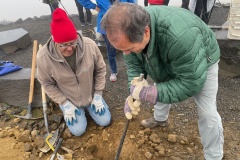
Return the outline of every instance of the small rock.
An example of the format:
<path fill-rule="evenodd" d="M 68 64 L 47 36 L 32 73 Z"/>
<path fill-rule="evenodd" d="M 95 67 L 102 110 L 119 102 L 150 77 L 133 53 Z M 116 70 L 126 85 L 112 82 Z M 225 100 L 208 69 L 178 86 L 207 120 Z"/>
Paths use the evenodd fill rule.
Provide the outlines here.
<path fill-rule="evenodd" d="M 38 130 L 33 130 L 31 133 L 32 140 L 34 141 L 38 133 Z"/>
<path fill-rule="evenodd" d="M 23 130 L 21 134 L 24 135 L 24 134 L 30 136 L 31 132 L 30 130 L 24 130 L 24 132 Z"/>
<path fill-rule="evenodd" d="M 108 141 L 108 134 L 105 129 L 104 131 L 103 129 L 102 136 L 103 141 Z"/>
<path fill-rule="evenodd" d="M 29 156 L 29 159 L 32 160 L 38 160 L 39 159 L 36 155 L 32 154 Z"/>
<path fill-rule="evenodd" d="M 144 154 L 147 159 L 152 159 L 152 154 L 149 152 L 147 152 Z"/>
<path fill-rule="evenodd" d="M 130 137 L 130 139 L 134 139 L 135 137 L 135 135 L 131 134 Z"/>
<path fill-rule="evenodd" d="M 151 134 L 149 138 L 153 143 L 155 143 L 159 144 L 160 143 L 160 139 L 157 134 Z"/>
<path fill-rule="evenodd" d="M 64 157 L 64 159 L 68 160 L 72 160 L 72 156 L 73 158 L 72 154 L 65 154 Z"/>
<path fill-rule="evenodd" d="M 45 138 L 40 136 L 36 136 L 35 141 L 34 142 L 36 146 L 37 144 L 37 147 L 42 148 L 45 144 Z"/>
<path fill-rule="evenodd" d="M 11 127 L 5 127 L 5 131 L 6 129 L 7 131 L 11 129 Z"/>
<path fill-rule="evenodd" d="M 139 131 L 140 136 L 141 135 L 144 135 L 144 131 Z"/>
<path fill-rule="evenodd" d="M 151 130 L 150 128 L 146 128 L 145 130 L 144 128 L 144 134 L 149 135 L 150 135 L 152 131 Z"/>
<path fill-rule="evenodd" d="M 140 146 L 143 145 L 145 142 L 145 140 L 140 140 L 136 143 Z"/>
<path fill-rule="evenodd" d="M 160 157 L 161 155 L 161 157 L 165 156 L 165 148 L 161 145 L 158 146 L 154 148 L 158 151 Z"/>
<path fill-rule="evenodd" d="M 29 136 L 30 135 L 23 134 L 25 135 L 21 135 L 17 138 L 18 142 L 31 142 L 31 140 Z"/>
<path fill-rule="evenodd" d="M 0 133 L 0 138 L 3 138 L 7 136 L 8 134 L 6 130 L 2 130 Z"/>
<path fill-rule="evenodd" d="M 14 129 L 14 134 L 16 138 L 20 136 L 21 134 L 19 130 L 15 128 Z"/>
<path fill-rule="evenodd" d="M 31 152 L 33 150 L 33 146 L 29 143 L 25 143 L 24 146 L 25 153 L 26 152 Z"/>
<path fill-rule="evenodd" d="M 15 118 L 13 121 L 16 123 L 20 122 L 22 120 L 19 118 Z"/>
<path fill-rule="evenodd" d="M 176 143 L 177 139 L 177 136 L 174 134 L 168 134 L 168 141 L 174 143 Z"/>
<path fill-rule="evenodd" d="M 190 155 L 192 155 L 193 154 L 193 150 L 192 149 L 188 147 L 187 150 Z"/>
<path fill-rule="evenodd" d="M 39 155 L 40 159 L 43 155 L 43 152 L 40 152 Z"/>

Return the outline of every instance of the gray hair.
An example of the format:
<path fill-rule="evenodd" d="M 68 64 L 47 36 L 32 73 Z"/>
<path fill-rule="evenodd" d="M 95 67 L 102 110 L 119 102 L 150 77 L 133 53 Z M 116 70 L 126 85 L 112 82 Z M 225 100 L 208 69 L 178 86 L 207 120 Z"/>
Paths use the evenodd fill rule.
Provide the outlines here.
<path fill-rule="evenodd" d="M 115 2 L 109 9 L 104 16 L 101 21 L 101 28 L 106 31 L 108 35 L 113 35 L 117 33 L 124 33 L 131 43 L 141 42 L 143 39 L 144 32 L 146 26 L 150 26 L 150 16 L 144 8 L 138 5 L 133 3 L 121 2 Z"/>

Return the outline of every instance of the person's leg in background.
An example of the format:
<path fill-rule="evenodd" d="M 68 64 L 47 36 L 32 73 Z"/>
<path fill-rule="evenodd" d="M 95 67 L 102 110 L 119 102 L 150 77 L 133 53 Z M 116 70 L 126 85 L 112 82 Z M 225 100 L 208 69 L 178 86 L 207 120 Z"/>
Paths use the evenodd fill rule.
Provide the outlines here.
<path fill-rule="evenodd" d="M 169 2 L 169 0 L 164 0 L 163 6 L 164 5 L 168 6 Z"/>
<path fill-rule="evenodd" d="M 75 1 L 78 11 L 79 15 L 79 19 L 81 23 L 81 26 L 84 27 L 86 25 L 85 18 L 83 10 L 83 6 L 76 0 Z"/>
<path fill-rule="evenodd" d="M 52 14 L 54 10 L 52 4 L 50 2 L 49 4 L 51 12 L 51 14 Z"/>
<path fill-rule="evenodd" d="M 209 20 L 210 16 L 209 18 L 210 13 L 209 15 L 210 12 L 207 12 L 207 0 L 202 0 L 203 2 L 203 8 L 202 19 L 207 25 L 209 21 Z"/>
<path fill-rule="evenodd" d="M 87 21 L 88 25 L 92 26 L 92 14 L 90 9 L 85 8 L 87 17 Z"/>
<path fill-rule="evenodd" d="M 107 51 L 109 64 L 111 70 L 110 81 L 114 82 L 117 81 L 117 72 L 116 57 L 116 50 L 110 43 L 106 35 L 104 34 L 102 34 L 102 36 L 105 42 L 107 47 Z"/>
<path fill-rule="evenodd" d="M 148 6 L 148 0 L 144 0 L 144 5 L 145 7 Z"/>
<path fill-rule="evenodd" d="M 207 78 L 202 90 L 193 97 L 197 105 L 198 117 L 198 123 L 199 131 L 201 138 L 201 142 L 203 146 L 205 160 L 221 160 L 223 156 L 223 147 L 224 141 L 223 130 L 222 121 L 220 116 L 217 110 L 216 102 L 218 87 L 218 63 L 216 63 L 208 69 L 207 74 Z"/>
<path fill-rule="evenodd" d="M 207 12 L 207 0 L 197 0 L 195 9 L 194 14 L 195 14 L 199 17 L 207 24 L 208 24 L 209 18 L 209 12 Z"/>
<path fill-rule="evenodd" d="M 194 14 L 201 18 L 202 14 L 203 6 L 202 0 L 197 0 L 195 9 Z"/>
<path fill-rule="evenodd" d="M 189 1 L 191 0 L 182 0 L 182 3 L 181 8 L 188 9 Z"/>
<path fill-rule="evenodd" d="M 59 4 L 57 3 L 52 3 L 53 10 L 57 9 L 58 7 L 59 9 Z"/>

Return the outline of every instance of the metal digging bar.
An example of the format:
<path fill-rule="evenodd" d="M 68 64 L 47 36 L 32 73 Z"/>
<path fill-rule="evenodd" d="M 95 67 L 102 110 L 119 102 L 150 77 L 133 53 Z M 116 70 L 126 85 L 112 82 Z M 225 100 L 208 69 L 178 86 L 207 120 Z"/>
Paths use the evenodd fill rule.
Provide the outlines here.
<path fill-rule="evenodd" d="M 15 115 L 13 115 L 19 118 L 28 119 L 33 119 L 31 120 L 38 119 L 42 118 L 44 117 L 40 117 L 36 118 L 32 117 L 32 104 L 34 89 L 34 82 L 35 76 L 36 62 L 37 46 L 38 43 L 37 40 L 34 40 L 33 47 L 32 63 L 31 74 L 30 85 L 29 96 L 29 100 L 27 108 L 28 110 L 27 109 L 27 114 L 25 116 Z"/>
<path fill-rule="evenodd" d="M 70 19 L 71 19 L 75 26 L 75 24 L 73 20 L 72 20 L 69 14 L 66 9 L 63 5 L 61 1 L 62 0 L 58 0 L 58 1 L 61 5 L 67 14 Z"/>
<path fill-rule="evenodd" d="M 117 151 L 117 153 L 115 157 L 115 160 L 118 160 L 119 156 L 120 155 L 124 140 L 126 135 L 130 120 L 127 120 L 125 124 L 124 132 L 123 132 L 120 142 L 119 147 Z M 142 74 L 141 72 L 139 79 L 139 81 L 142 81 L 144 76 L 143 72 Z"/>
<path fill-rule="evenodd" d="M 51 2 L 49 1 L 51 0 L 49 0 L 47 1 L 51 8 L 52 13 L 54 10 L 54 9 Z"/>

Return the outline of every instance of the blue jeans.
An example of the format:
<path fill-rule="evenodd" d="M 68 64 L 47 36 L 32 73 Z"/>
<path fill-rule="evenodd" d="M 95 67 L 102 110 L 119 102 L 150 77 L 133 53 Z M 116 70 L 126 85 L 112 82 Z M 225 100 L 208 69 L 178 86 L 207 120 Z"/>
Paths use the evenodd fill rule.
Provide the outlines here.
<path fill-rule="evenodd" d="M 104 34 L 102 34 L 102 36 L 106 44 L 108 57 L 109 64 L 111 71 L 111 73 L 117 73 L 116 57 L 116 50 L 110 43 L 106 35 Z"/>
<path fill-rule="evenodd" d="M 99 116 L 97 113 L 96 115 L 94 110 L 92 110 L 91 105 L 90 105 L 86 107 L 78 107 L 78 108 L 81 113 L 81 115 L 79 115 L 75 114 L 77 119 L 78 123 L 75 123 L 74 121 L 73 125 L 69 125 L 66 123 L 71 133 L 75 136 L 80 136 L 84 133 L 85 133 L 87 126 L 87 119 L 85 115 L 85 109 L 87 110 L 94 121 L 99 125 L 104 127 L 109 125 L 111 121 L 111 116 L 110 112 L 108 108 L 108 106 L 104 100 L 103 100 L 105 112 L 104 115 Z M 63 111 L 61 104 L 60 107 L 62 110 Z"/>
<path fill-rule="evenodd" d="M 207 78 L 201 91 L 193 96 L 194 101 L 197 105 L 198 119 L 198 125 L 204 152 L 204 156 L 206 160 L 221 160 L 223 156 L 223 142 L 224 144 L 223 128 L 221 118 L 217 110 L 216 102 L 216 98 L 218 89 L 218 63 L 215 63 L 214 65 L 209 68 L 208 69 L 207 74 Z M 165 104 L 160 102 L 156 102 L 158 103 L 154 106 L 154 119 L 158 121 L 165 121 L 168 117 L 169 112 L 170 110 L 171 104 Z"/>

